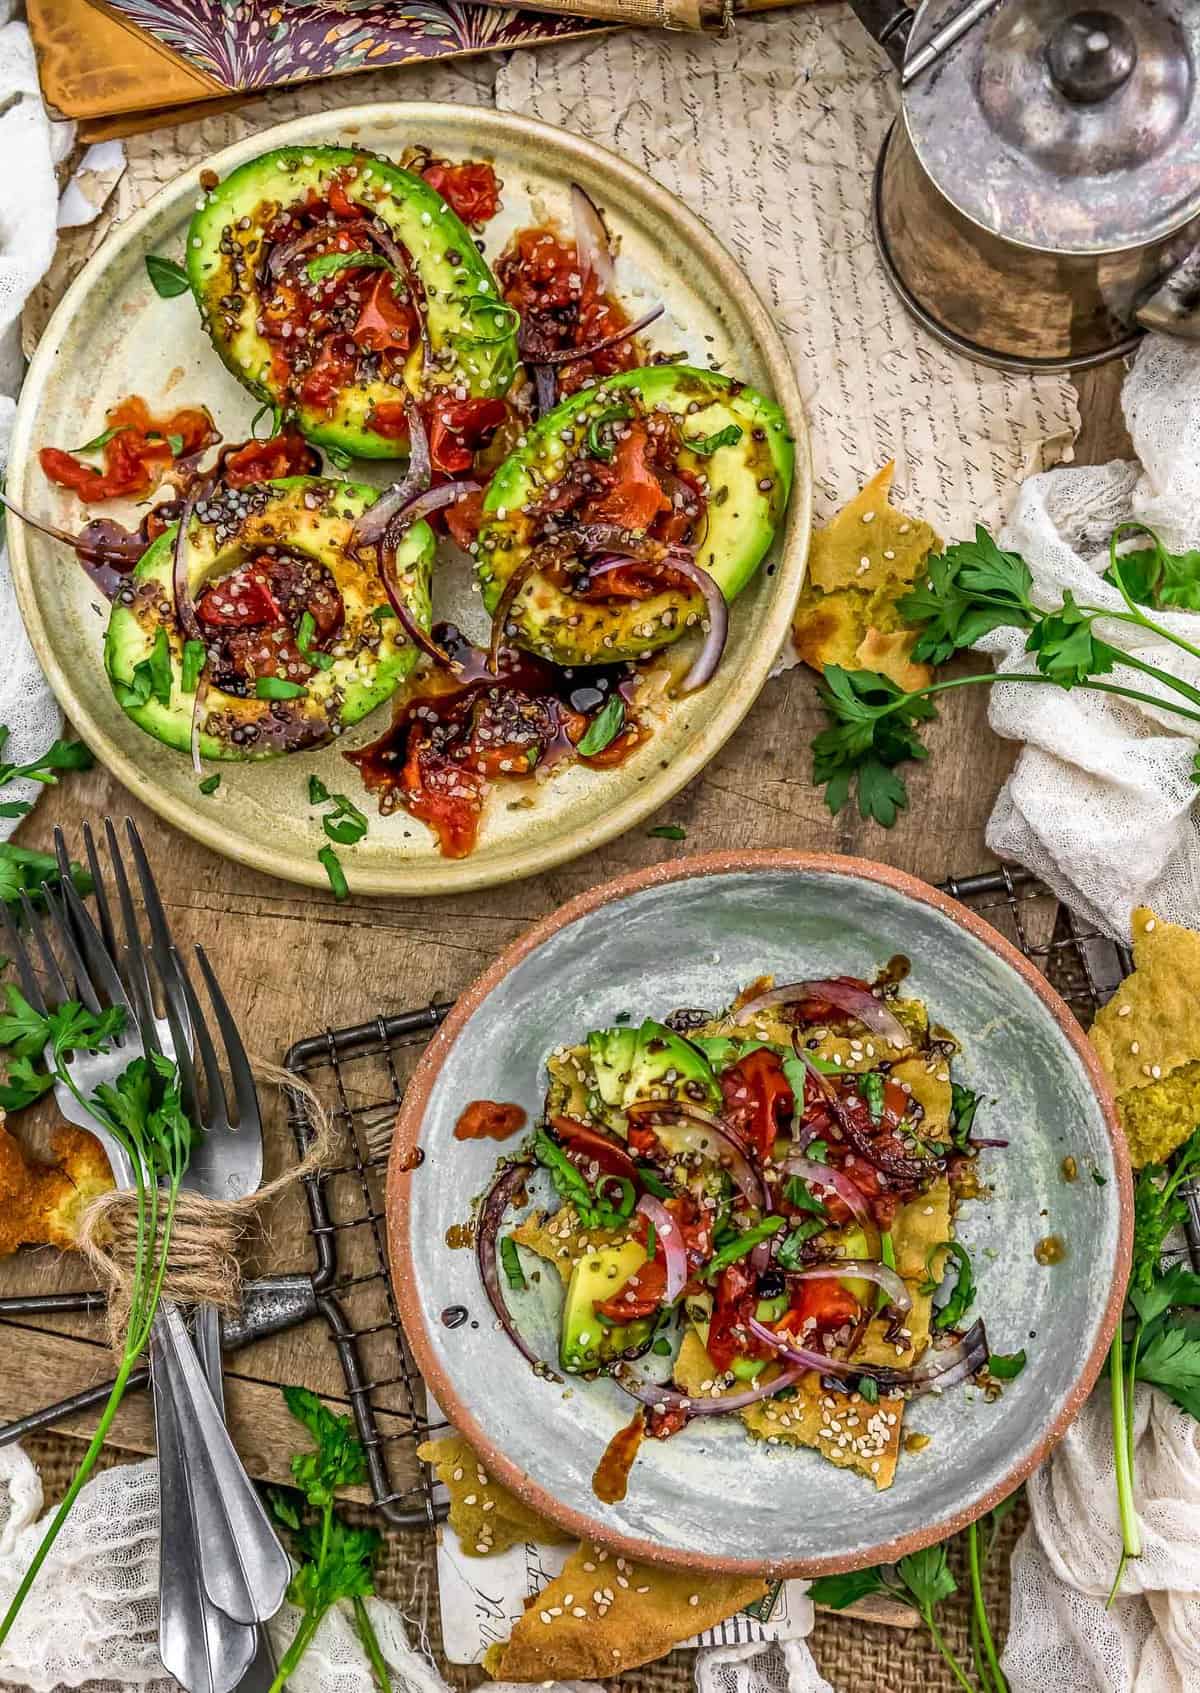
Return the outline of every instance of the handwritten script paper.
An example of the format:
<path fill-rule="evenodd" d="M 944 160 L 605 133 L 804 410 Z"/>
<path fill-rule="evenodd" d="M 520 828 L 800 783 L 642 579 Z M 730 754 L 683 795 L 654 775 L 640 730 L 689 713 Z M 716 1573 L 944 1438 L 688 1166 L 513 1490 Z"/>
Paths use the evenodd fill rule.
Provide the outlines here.
<path fill-rule="evenodd" d="M 793 358 L 812 428 L 818 525 L 890 458 L 896 459 L 896 498 L 951 539 L 972 534 L 976 521 L 993 522 L 1023 477 L 1069 457 L 1078 419 L 1074 390 L 1064 375 L 1012 375 L 972 364 L 943 347 L 910 320 L 885 279 L 870 226 L 874 164 L 897 105 L 894 72 L 847 8 L 822 5 L 763 18 L 741 18 L 727 40 L 626 32 L 543 52 L 518 52 L 495 80 L 496 106 L 565 126 L 625 156 L 686 202 L 728 246 L 774 316 Z"/>

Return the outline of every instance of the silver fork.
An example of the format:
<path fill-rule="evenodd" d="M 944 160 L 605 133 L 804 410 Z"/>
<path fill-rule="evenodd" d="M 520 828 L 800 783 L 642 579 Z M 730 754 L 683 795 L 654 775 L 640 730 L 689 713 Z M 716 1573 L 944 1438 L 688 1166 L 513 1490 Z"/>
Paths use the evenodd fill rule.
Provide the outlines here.
<path fill-rule="evenodd" d="M 185 1448 L 169 1392 L 154 1391 L 163 1529 L 160 1541 L 160 1657 L 164 1666 L 184 1688 L 229 1693 L 237 1686 L 254 1693 L 261 1680 L 250 1671 L 261 1662 L 265 1632 L 260 1625 L 235 1621 L 209 1599 L 202 1573 L 205 1546 L 188 1496 Z M 131 894 L 129 879 L 113 825 L 106 820 L 105 831 L 124 940 L 119 943 L 107 884 L 90 824 L 83 825 L 84 843 L 102 941 L 110 954 L 121 959 L 121 973 L 136 1007 L 145 1045 L 175 1058 L 186 1110 L 194 1122 L 201 1123 L 191 1058 L 197 1035 L 204 1042 L 207 1061 L 212 1045 L 198 1006 L 193 1017 L 181 999 L 183 970 L 159 940 L 166 917 L 139 840 L 138 876 L 151 922 L 152 950 L 168 1015 L 156 1016 L 154 987 Z M 212 1307 L 197 1312 L 196 1352 L 218 1411 L 224 1416 L 219 1323 Z M 209 1116 L 204 1137 L 193 1151 L 184 1185 L 215 1197 L 227 1197 L 227 1187 L 216 1191 L 210 1170 L 223 1163 L 221 1124 Z M 261 1127 L 255 1122 L 242 1137 L 242 1160 L 249 1192 L 261 1183 Z M 54 831 L 60 873 L 68 880 L 70 857 L 61 830 Z M 157 1348 L 152 1348 L 152 1383 L 157 1389 L 165 1386 L 164 1364 Z M 261 1685 L 268 1688 L 274 1668 Z"/>
<path fill-rule="evenodd" d="M 215 1604 L 244 1623 L 263 1621 L 279 1608 L 290 1574 L 288 1560 L 230 1440 L 178 1310 L 164 1300 L 154 1327 L 154 1357 L 177 1418 L 182 1449 L 189 1459 L 184 1475 L 200 1542 L 201 1577 Z M 114 1081 L 145 1049 L 125 986 L 69 877 L 58 894 L 44 890 L 48 913 L 81 1002 L 98 1014 L 103 1000 L 126 1011 L 126 1028 L 108 1054 L 74 1054 L 67 1070 L 80 1095 L 89 1100 L 101 1083 Z M 71 1090 L 58 1083 L 55 1098 L 66 1119 L 97 1134 L 109 1154 L 118 1185 L 132 1185 L 133 1165 L 125 1148 L 82 1106 Z M 74 997 L 29 899 L 22 899 L 22 914 L 40 955 L 49 985 L 49 998 L 61 1004 Z M 25 994 L 43 1015 L 48 1007 L 26 943 L 5 912 L 4 923 Z"/>

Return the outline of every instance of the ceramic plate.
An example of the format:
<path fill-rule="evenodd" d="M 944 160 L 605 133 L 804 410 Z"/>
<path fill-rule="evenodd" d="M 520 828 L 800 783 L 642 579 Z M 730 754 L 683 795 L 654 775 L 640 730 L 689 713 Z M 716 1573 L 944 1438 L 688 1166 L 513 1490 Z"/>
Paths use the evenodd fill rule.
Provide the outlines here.
<path fill-rule="evenodd" d="M 655 350 L 685 351 L 690 363 L 715 364 L 773 395 L 786 411 L 798 444 L 788 525 L 769 559 L 736 603 L 725 658 L 712 684 L 669 708 L 665 724 L 619 769 L 600 773 L 574 766 L 519 791 L 536 796 L 532 808 L 513 808 L 514 788 L 493 795 L 476 853 L 458 862 L 441 858 L 430 831 L 401 811 L 383 820 L 339 750 L 367 743 L 386 728 L 389 707 L 383 706 L 333 749 L 260 765 L 221 764 L 222 786 L 210 799 L 199 795 L 190 763 L 134 728 L 113 699 L 100 659 L 107 606 L 63 548 L 11 520 L 8 539 L 21 609 L 43 668 L 75 727 L 122 782 L 173 824 L 236 860 L 299 882 L 323 885 L 321 820 L 306 801 L 308 772 L 361 801 L 372 820 L 367 838 L 344 858 L 355 891 L 425 895 L 503 882 L 559 864 L 631 828 L 685 784 L 723 744 L 751 706 L 784 640 L 803 575 L 810 526 L 811 474 L 803 409 L 792 368 L 771 321 L 727 252 L 679 202 L 618 157 L 544 124 L 482 109 L 411 103 L 372 105 L 318 115 L 268 129 L 203 162 L 222 176 L 249 158 L 283 144 L 354 144 L 398 157 L 409 144 L 426 143 L 436 155 L 491 158 L 503 183 L 503 210 L 487 229 L 488 253 L 495 258 L 515 229 L 552 219 L 569 230 L 569 184 L 576 179 L 603 208 L 619 245 L 618 290 L 631 309 L 660 298 L 668 309 L 646 337 Z M 228 440 L 244 439 L 257 406 L 212 352 L 191 298 L 160 299 L 148 283 L 143 258 L 150 251 L 178 258 L 199 191 L 197 165 L 114 231 L 70 287 L 39 345 L 24 386 L 9 459 L 9 493 L 31 513 L 77 528 L 81 511 L 73 495 L 49 485 L 36 462 L 39 446 L 77 446 L 103 429 L 105 409 L 126 394 L 142 394 L 154 412 L 205 403 Z M 478 638 L 487 625 L 464 562 L 441 567 L 435 587 L 435 616 L 450 618 Z M 383 484 L 387 467 L 355 462 L 353 476 Z M 127 522 L 136 512 L 126 501 L 102 508 Z"/>
<path fill-rule="evenodd" d="M 864 861 L 784 852 L 688 858 L 610 883 L 572 902 L 510 947 L 462 998 L 427 1050 L 403 1103 L 394 1143 L 388 1200 L 393 1275 L 408 1336 L 422 1372 L 443 1410 L 479 1450 L 488 1469 L 543 1514 L 632 1556 L 712 1570 L 816 1574 L 893 1559 L 957 1530 L 1013 1489 L 1061 1433 L 1096 1380 L 1113 1328 L 1129 1263 L 1132 1187 L 1112 1100 L 1092 1050 L 1070 1012 L 1033 966 L 976 915 L 910 876 Z M 988 1196 L 963 1208 L 959 1228 L 979 1281 L 976 1307 L 996 1352 L 1027 1351 L 1027 1367 L 994 1404 L 968 1387 L 912 1401 L 904 1427 L 931 1437 L 922 1452 L 902 1451 L 894 1485 L 878 1494 L 860 1474 L 835 1468 L 817 1454 L 752 1441 L 736 1418 L 698 1421 L 667 1442 L 644 1441 L 622 1504 L 601 1505 L 590 1480 L 611 1436 L 632 1417 L 633 1402 L 611 1381 L 555 1383 L 537 1378 L 492 1317 L 472 1252 L 447 1246 L 447 1230 L 470 1216 L 472 1198 L 489 1186 L 498 1155 L 495 1142 L 455 1141 L 452 1128 L 466 1102 L 482 1097 L 514 1102 L 540 1116 L 547 1052 L 625 1014 L 662 1016 L 677 1006 L 718 1008 L 761 972 L 786 980 L 846 973 L 865 977 L 898 952 L 912 960 L 908 988 L 965 1044 L 955 1072 L 984 1098 L 981 1133 L 1009 1138 L 1009 1148 L 980 1155 Z M 558 1289 L 541 1309 L 525 1310 L 521 1325 L 541 1357 L 556 1356 Z M 1053 1233 L 1065 1243 L 1065 1260 L 1049 1267 L 1035 1261 L 1034 1244 Z M 474 1321 L 450 1329 L 439 1318 L 448 1306 L 465 1305 Z M 1063 1181 L 1066 1154 L 1103 1180 Z"/>

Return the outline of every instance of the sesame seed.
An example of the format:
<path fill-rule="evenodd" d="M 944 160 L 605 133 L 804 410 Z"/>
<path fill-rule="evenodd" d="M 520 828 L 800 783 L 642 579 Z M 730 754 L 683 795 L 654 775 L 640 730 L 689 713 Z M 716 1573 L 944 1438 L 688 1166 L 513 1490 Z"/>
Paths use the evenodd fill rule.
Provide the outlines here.
<path fill-rule="evenodd" d="M 693 1607 L 698 1606 L 699 1602 L 699 1594 L 694 1594 L 689 1597 L 688 1601 L 689 1605 Z"/>
<path fill-rule="evenodd" d="M 1151 1067 L 1151 1074 L 1154 1079 L 1159 1079 L 1162 1073 L 1159 1065 L 1156 1064 Z"/>
<path fill-rule="evenodd" d="M 1131 1015 L 1132 1007 L 1127 1004 L 1120 1007 L 1117 1014 L 1121 1018 Z"/>
<path fill-rule="evenodd" d="M 549 1625 L 551 1621 L 551 1617 L 548 1611 L 544 1610 L 540 1612 L 540 1619 L 543 1624 Z"/>
<path fill-rule="evenodd" d="M 1156 926 L 1156 921 L 1154 918 L 1150 918 L 1145 923 L 1144 928 L 1147 933 L 1152 932 Z"/>

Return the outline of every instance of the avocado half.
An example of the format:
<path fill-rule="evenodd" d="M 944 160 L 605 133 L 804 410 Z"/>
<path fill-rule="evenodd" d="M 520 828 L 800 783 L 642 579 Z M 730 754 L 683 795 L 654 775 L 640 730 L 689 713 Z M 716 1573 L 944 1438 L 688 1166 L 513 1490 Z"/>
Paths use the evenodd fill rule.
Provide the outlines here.
<path fill-rule="evenodd" d="M 210 191 L 190 222 L 187 243 L 187 271 L 202 319 L 220 357 L 236 378 L 265 403 L 279 406 L 310 440 L 366 458 L 407 457 L 407 442 L 376 432 L 369 423 L 376 402 L 397 402 L 406 391 L 419 400 L 442 388 L 455 390 L 455 397 L 504 397 L 517 368 L 516 319 L 467 228 L 428 182 L 384 159 L 353 149 L 284 147 L 245 163 Z M 268 258 L 266 232 L 282 210 L 301 206 L 312 195 L 324 201 L 335 175 L 345 198 L 362 207 L 364 218 L 381 220 L 387 234 L 403 248 L 419 281 L 428 346 L 419 337 L 403 368 L 404 390 L 381 377 L 342 389 L 329 409 L 294 403 L 273 371 L 271 343 L 258 332 L 260 271 Z"/>
<path fill-rule="evenodd" d="M 678 464 L 707 479 L 707 528 L 694 557 L 730 601 L 746 586 L 767 552 L 788 505 L 795 449 L 782 409 L 762 395 L 718 373 L 676 364 L 624 371 L 570 397 L 527 430 L 526 445 L 501 464 L 488 489 L 477 539 L 476 568 L 486 609 L 493 614 L 509 577 L 523 564 L 535 540 L 535 520 L 526 511 L 583 451 L 590 424 L 617 401 L 632 402 L 640 412 L 666 411 L 677 416 L 683 437 L 703 440 L 734 424 L 741 432 L 735 444 L 720 446 L 707 457 L 682 449 Z M 506 620 L 520 646 L 562 666 L 577 666 L 632 659 L 676 641 L 704 610 L 702 597 L 670 589 L 640 601 L 596 602 L 573 598 L 541 573 L 532 576 L 519 591 Z"/>
<path fill-rule="evenodd" d="M 324 744 L 386 700 L 415 665 L 419 655 L 392 610 L 377 565 L 349 555 L 346 548 L 355 519 L 376 500 L 379 491 L 363 485 L 308 477 L 294 477 L 242 489 L 219 491 L 192 516 L 187 539 L 186 572 L 191 598 L 265 548 L 282 547 L 318 562 L 330 572 L 343 598 L 344 623 L 331 652 L 332 666 L 314 671 L 301 696 L 284 700 L 240 697 L 210 685 L 201 707 L 199 753 L 212 760 L 263 759 Z M 114 604 L 105 639 L 105 666 L 116 696 L 131 719 L 157 740 L 186 753 L 190 746 L 195 692 L 182 690 L 183 637 L 176 619 L 173 588 L 175 524 L 154 541 L 129 579 L 129 592 Z M 437 542 L 424 522 L 412 526 L 397 550 L 391 572 L 393 583 L 417 623 L 428 630 L 431 620 L 431 577 Z M 152 697 L 140 705 L 129 702 L 136 666 L 150 660 L 160 627 L 167 632 L 172 682 L 169 704 Z"/>

